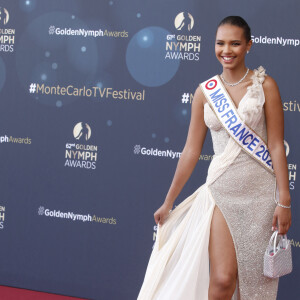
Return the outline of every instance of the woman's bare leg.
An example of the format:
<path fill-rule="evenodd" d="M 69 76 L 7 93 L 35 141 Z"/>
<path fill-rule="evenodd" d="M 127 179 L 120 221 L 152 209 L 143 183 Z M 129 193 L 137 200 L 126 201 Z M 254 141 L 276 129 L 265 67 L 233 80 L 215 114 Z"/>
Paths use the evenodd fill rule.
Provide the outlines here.
<path fill-rule="evenodd" d="M 231 300 L 235 290 L 237 277 L 237 267 L 236 254 L 231 234 L 223 215 L 219 208 L 215 206 L 211 224 L 210 239 L 209 245 L 210 267 L 210 277 L 209 296 L 209 300 Z"/>

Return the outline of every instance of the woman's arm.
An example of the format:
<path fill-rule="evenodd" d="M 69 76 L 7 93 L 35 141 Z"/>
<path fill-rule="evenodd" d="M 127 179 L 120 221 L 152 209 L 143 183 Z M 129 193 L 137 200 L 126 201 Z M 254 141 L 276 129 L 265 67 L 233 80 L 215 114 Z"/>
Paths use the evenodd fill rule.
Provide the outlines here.
<path fill-rule="evenodd" d="M 287 162 L 284 145 L 284 116 L 281 99 L 278 87 L 274 79 L 267 75 L 263 85 L 265 96 L 265 106 L 264 104 L 267 129 L 268 145 L 274 169 L 276 176 L 276 180 L 279 192 L 279 203 L 286 206 L 289 206 L 291 201 L 289 189 L 289 184 Z M 291 210 L 277 206 L 275 210 L 272 225 L 274 229 L 277 229 L 277 222 L 278 224 L 278 230 L 280 234 L 285 234 L 291 225 Z"/>
<path fill-rule="evenodd" d="M 166 197 L 164 203 L 154 214 L 156 225 L 158 222 L 162 225 L 170 210 L 173 206 L 175 200 L 181 191 L 187 181 L 191 175 L 199 159 L 205 138 L 207 131 L 207 127 L 204 121 L 204 107 L 205 97 L 199 86 L 195 92 L 191 110 L 191 118 L 187 137 L 185 145 L 178 162 L 174 176 L 170 187 Z"/>

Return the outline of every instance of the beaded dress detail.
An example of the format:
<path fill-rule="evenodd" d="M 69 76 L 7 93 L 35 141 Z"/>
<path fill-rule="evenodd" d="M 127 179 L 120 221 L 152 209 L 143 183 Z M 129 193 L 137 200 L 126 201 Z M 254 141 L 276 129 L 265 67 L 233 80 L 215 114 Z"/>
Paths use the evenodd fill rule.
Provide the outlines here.
<path fill-rule="evenodd" d="M 171 213 L 163 226 L 158 227 L 157 238 L 150 258 L 142 287 L 137 300 L 207 300 L 209 283 L 209 257 L 208 248 L 211 220 L 215 204 L 220 209 L 226 221 L 232 237 L 236 253 L 238 268 L 238 278 L 233 300 L 276 300 L 278 284 L 278 279 L 271 279 L 263 276 L 263 256 L 271 235 L 272 219 L 276 204 L 274 200 L 275 184 L 275 177 L 245 152 L 241 148 L 228 134 L 222 126 L 207 102 L 204 106 L 204 120 L 211 133 L 213 143 L 214 155 L 209 167 L 206 182 L 176 207 Z M 264 67 L 258 67 L 252 77 L 252 84 L 248 88 L 237 109 L 242 120 L 267 142 L 267 135 L 263 104 L 265 100 L 262 84 L 265 78 L 265 71 Z"/>

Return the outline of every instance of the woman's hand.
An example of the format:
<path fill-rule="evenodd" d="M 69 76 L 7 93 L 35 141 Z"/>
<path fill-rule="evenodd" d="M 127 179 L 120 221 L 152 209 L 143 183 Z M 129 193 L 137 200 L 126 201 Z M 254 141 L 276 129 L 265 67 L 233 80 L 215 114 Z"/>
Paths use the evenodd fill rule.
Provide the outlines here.
<path fill-rule="evenodd" d="M 169 205 L 165 203 L 154 213 L 154 218 L 157 225 L 158 225 L 159 222 L 160 227 L 165 221 L 169 215 L 170 212 L 168 212 L 172 209 L 172 205 Z"/>
<path fill-rule="evenodd" d="M 272 230 L 278 230 L 278 233 L 283 235 L 287 233 L 291 225 L 291 209 L 289 208 L 283 208 L 279 206 L 277 206 L 274 213 L 273 218 L 272 226 Z M 277 225 L 278 223 L 278 227 Z"/>

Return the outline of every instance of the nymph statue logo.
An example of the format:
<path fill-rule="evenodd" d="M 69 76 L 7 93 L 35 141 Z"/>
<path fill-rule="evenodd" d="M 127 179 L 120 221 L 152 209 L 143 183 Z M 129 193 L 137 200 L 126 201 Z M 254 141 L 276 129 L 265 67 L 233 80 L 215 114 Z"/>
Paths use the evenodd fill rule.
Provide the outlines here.
<path fill-rule="evenodd" d="M 176 30 L 182 30 L 183 28 L 187 28 L 189 32 L 190 31 L 191 31 L 194 25 L 194 21 L 193 17 L 190 13 L 180 12 L 176 17 L 174 22 Z"/>
<path fill-rule="evenodd" d="M 5 26 L 8 23 L 9 19 L 9 14 L 7 10 L 7 9 L 0 7 L 0 23 L 4 24 Z"/>
<path fill-rule="evenodd" d="M 73 134 L 75 139 L 80 140 L 84 140 L 86 141 L 90 139 L 91 135 L 91 130 L 90 126 L 86 123 L 82 122 L 80 122 L 76 124 L 73 130 Z"/>

